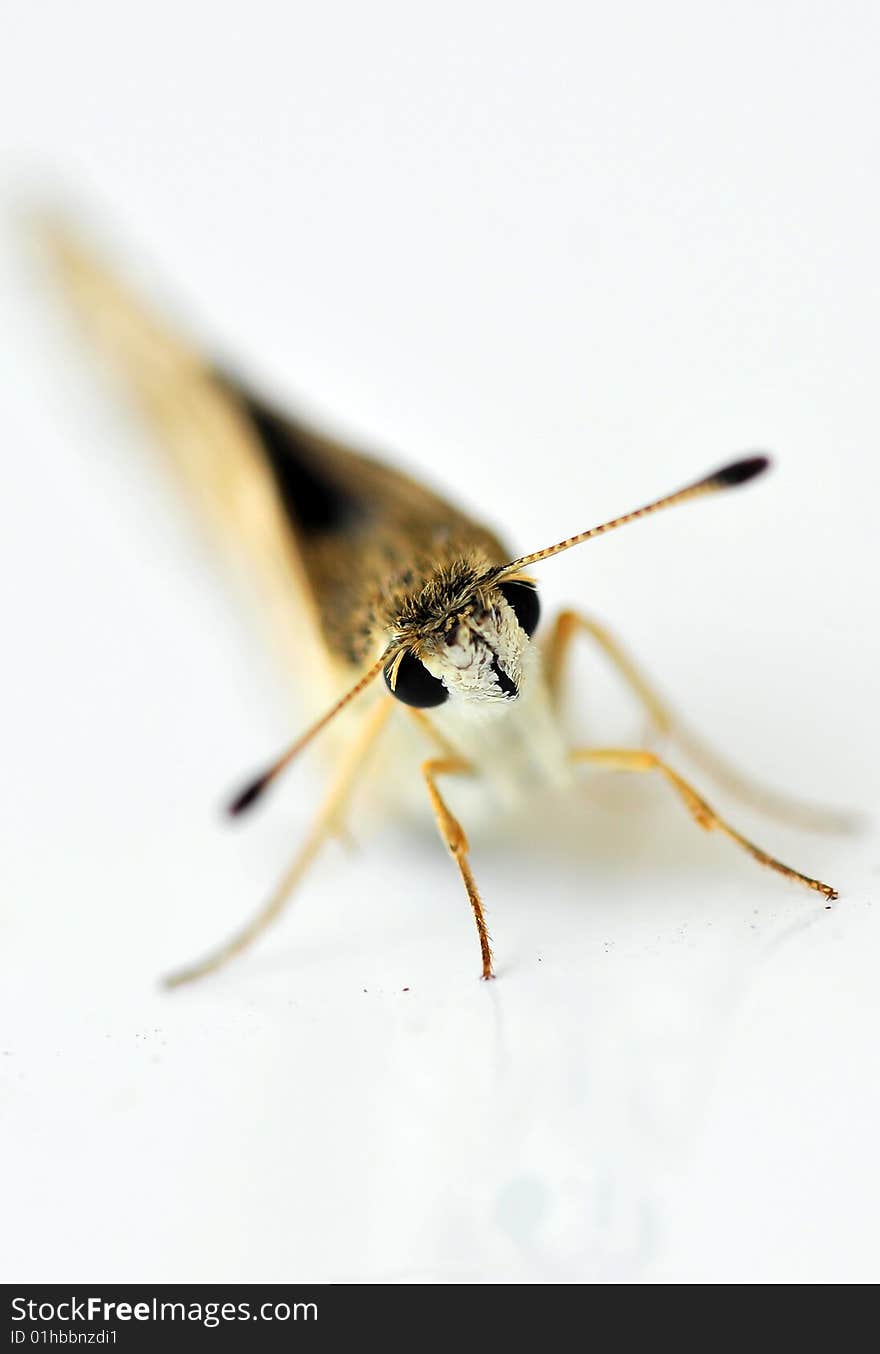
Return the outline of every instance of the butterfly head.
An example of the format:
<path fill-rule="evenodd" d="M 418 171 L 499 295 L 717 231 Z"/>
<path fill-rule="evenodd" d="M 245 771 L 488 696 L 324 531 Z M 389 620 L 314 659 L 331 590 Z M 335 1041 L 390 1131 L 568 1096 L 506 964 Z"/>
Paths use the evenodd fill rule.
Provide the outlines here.
<path fill-rule="evenodd" d="M 464 562 L 458 570 L 445 570 L 433 575 L 419 592 L 401 601 L 393 621 L 394 638 L 403 646 L 383 669 L 387 688 L 402 703 L 419 708 L 431 708 L 448 702 L 498 709 L 517 699 L 527 674 L 531 637 L 537 626 L 541 610 L 535 585 L 526 578 L 502 578 L 497 581 L 484 571 L 476 572 Z"/>

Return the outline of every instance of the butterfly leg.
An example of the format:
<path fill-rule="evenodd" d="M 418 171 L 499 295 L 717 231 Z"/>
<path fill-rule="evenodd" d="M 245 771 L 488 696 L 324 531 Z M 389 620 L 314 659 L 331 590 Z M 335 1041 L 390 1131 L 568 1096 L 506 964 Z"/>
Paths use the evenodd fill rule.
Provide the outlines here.
<path fill-rule="evenodd" d="M 482 979 L 493 979 L 491 946 L 482 903 L 470 867 L 468 856 L 469 847 L 465 832 L 442 798 L 436 783 L 436 777 L 440 775 L 470 774 L 473 768 L 466 759 L 454 756 L 426 760 L 421 767 L 421 772 L 426 783 L 440 836 L 456 863 L 472 907 L 478 932 L 482 959 Z"/>
<path fill-rule="evenodd" d="M 164 986 L 175 987 L 202 977 L 217 970 L 243 951 L 277 918 L 326 840 L 339 830 L 340 818 L 371 751 L 391 711 L 393 700 L 389 697 L 380 701 L 365 720 L 323 802 L 310 832 L 289 869 L 267 902 L 242 929 L 200 961 L 168 975 L 164 980 Z"/>
<path fill-rule="evenodd" d="M 598 748 L 573 750 L 570 757 L 577 762 L 589 762 L 612 769 L 639 772 L 658 772 L 679 796 L 698 825 L 708 831 L 718 830 L 746 851 L 758 862 L 822 894 L 829 900 L 837 898 L 837 892 L 830 886 L 789 867 L 746 838 L 716 813 L 694 788 L 664 761 L 651 751 L 638 749 Z"/>
<path fill-rule="evenodd" d="M 856 825 L 855 816 L 832 809 L 804 803 L 757 784 L 741 774 L 685 727 L 673 713 L 620 644 L 607 629 L 589 617 L 567 609 L 558 615 L 545 649 L 548 678 L 553 699 L 558 702 L 572 640 L 579 633 L 587 634 L 602 651 L 645 710 L 655 731 L 661 735 L 671 735 L 684 753 L 722 788 L 742 803 L 777 819 L 811 831 L 842 832 L 852 831 Z"/>
<path fill-rule="evenodd" d="M 557 703 L 561 697 L 561 689 L 572 642 L 578 633 L 585 633 L 596 643 L 646 710 L 653 726 L 660 733 L 669 733 L 674 725 L 671 713 L 617 641 L 605 627 L 579 612 L 564 610 L 557 616 L 546 644 L 546 668 L 552 697 Z"/>

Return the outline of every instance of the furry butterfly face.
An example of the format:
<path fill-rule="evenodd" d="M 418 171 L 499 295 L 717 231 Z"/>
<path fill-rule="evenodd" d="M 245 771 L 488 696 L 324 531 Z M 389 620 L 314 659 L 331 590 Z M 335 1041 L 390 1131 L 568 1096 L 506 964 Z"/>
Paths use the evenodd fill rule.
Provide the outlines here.
<path fill-rule="evenodd" d="M 457 598 L 457 605 L 423 636 L 385 669 L 386 686 L 403 704 L 429 709 L 451 699 L 463 703 L 502 706 L 518 697 L 526 669 L 530 637 L 538 623 L 539 605 L 536 591 L 530 583 L 516 579 L 476 593 L 465 601 Z"/>

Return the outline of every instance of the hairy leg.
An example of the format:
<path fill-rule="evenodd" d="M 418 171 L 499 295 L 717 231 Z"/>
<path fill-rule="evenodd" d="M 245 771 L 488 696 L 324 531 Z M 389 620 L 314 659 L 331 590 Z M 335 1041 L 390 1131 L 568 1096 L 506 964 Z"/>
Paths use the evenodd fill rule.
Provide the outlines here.
<path fill-rule="evenodd" d="M 577 762 L 589 762 L 613 769 L 640 772 L 658 772 L 680 797 L 698 825 L 707 830 L 718 830 L 746 851 L 758 862 L 822 894 L 829 900 L 837 897 L 836 891 L 830 886 L 789 867 L 746 838 L 716 813 L 691 785 L 653 752 L 641 749 L 588 748 L 572 751 L 571 758 Z"/>
<path fill-rule="evenodd" d="M 552 697 L 558 702 L 572 641 L 579 632 L 588 635 L 602 651 L 648 714 L 653 727 L 660 735 L 671 735 L 680 748 L 723 789 L 746 805 L 780 820 L 810 831 L 841 832 L 851 831 L 858 825 L 854 816 L 832 809 L 804 803 L 757 784 L 737 771 L 693 733 L 671 711 L 620 644 L 605 627 L 581 613 L 566 609 L 557 618 L 546 644 L 545 653 L 548 676 Z"/>
<path fill-rule="evenodd" d="M 439 833 L 457 866 L 473 911 L 478 933 L 482 960 L 482 979 L 493 978 L 491 946 L 483 906 L 470 867 L 468 855 L 469 848 L 467 838 L 461 825 L 448 808 L 436 784 L 436 777 L 440 775 L 466 775 L 472 773 L 472 766 L 466 759 L 456 756 L 429 759 L 422 764 L 421 771 L 426 783 Z"/>
<path fill-rule="evenodd" d="M 340 829 L 339 819 L 392 708 L 392 697 L 382 698 L 365 719 L 319 810 L 310 832 L 289 869 L 270 898 L 251 920 L 228 940 L 201 960 L 169 975 L 164 980 L 164 986 L 173 987 L 193 981 L 217 970 L 252 944 L 278 917 L 325 841 Z"/>

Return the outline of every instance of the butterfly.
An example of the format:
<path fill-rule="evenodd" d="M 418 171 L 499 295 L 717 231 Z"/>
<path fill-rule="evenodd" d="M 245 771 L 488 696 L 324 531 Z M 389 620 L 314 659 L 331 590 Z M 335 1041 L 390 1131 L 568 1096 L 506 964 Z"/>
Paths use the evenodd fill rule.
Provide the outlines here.
<path fill-rule="evenodd" d="M 231 939 L 165 980 L 173 987 L 215 971 L 250 945 L 278 916 L 325 841 L 340 829 L 344 811 L 374 752 L 396 722 L 409 721 L 425 749 L 419 770 L 442 842 L 452 858 L 475 920 L 483 979 L 493 978 L 493 955 L 483 901 L 472 870 L 468 837 L 444 794 L 448 782 L 467 777 L 504 805 L 548 787 L 565 790 L 584 765 L 662 777 L 700 828 L 721 832 L 760 863 L 832 900 L 834 888 L 783 863 L 740 833 L 670 764 L 649 747 L 572 746 L 560 709 L 571 643 L 580 635 L 597 645 L 644 707 L 658 733 L 678 733 L 683 748 L 729 790 L 772 812 L 810 822 L 811 812 L 767 792 L 756 792 L 680 724 L 607 627 L 576 610 L 564 610 L 538 635 L 542 609 L 534 569 L 559 553 L 656 512 L 745 485 L 766 471 L 769 457 L 750 454 L 630 512 L 517 558 L 492 530 L 417 480 L 280 411 L 156 315 L 69 224 L 54 219 L 41 225 L 57 274 L 93 336 L 119 368 L 184 488 L 219 538 L 245 558 L 260 582 L 275 637 L 307 674 L 307 692 L 327 700 L 316 720 L 270 765 L 249 781 L 229 805 L 234 816 L 250 810 L 303 749 L 330 727 L 343 728 L 334 775 L 296 860 L 268 901 Z"/>

